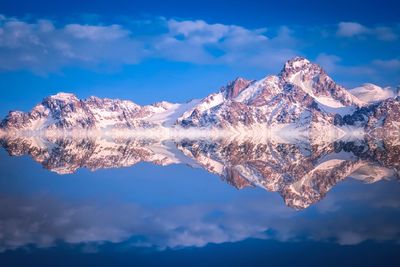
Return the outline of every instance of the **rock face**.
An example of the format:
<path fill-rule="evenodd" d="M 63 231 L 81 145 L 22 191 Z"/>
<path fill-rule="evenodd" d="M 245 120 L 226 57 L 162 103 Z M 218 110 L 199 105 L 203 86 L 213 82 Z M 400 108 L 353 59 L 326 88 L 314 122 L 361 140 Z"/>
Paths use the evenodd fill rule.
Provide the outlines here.
<path fill-rule="evenodd" d="M 29 137 L 7 136 L 0 139 L 0 143 L 11 156 L 29 155 L 44 167 L 59 174 L 67 174 L 75 172 L 80 168 L 87 168 L 91 170 L 106 168 L 114 168 L 131 166 L 140 162 L 148 162 L 159 165 L 180 164 L 203 168 L 210 172 L 219 176 L 229 184 L 239 189 L 247 187 L 258 187 L 265 190 L 279 193 L 289 207 L 296 209 L 304 209 L 322 199 L 336 184 L 350 176 L 368 183 L 390 178 L 399 178 L 400 160 L 400 144 L 391 139 L 378 141 L 372 139 L 356 142 L 337 142 L 328 144 L 257 142 L 249 140 L 198 140 L 168 141 L 121 138 L 116 139 L 93 137 L 78 138 L 64 137 Z"/>
<path fill-rule="evenodd" d="M 400 119 L 399 115 L 400 107 L 400 97 L 396 97 L 394 98 L 389 98 L 377 103 L 362 107 L 358 109 L 353 113 L 342 116 L 336 115 L 334 121 L 335 125 L 344 126 L 353 126 L 362 127 L 368 135 L 369 134 L 381 136 L 384 135 L 399 135 L 400 127 Z"/>
<path fill-rule="evenodd" d="M 105 99 L 94 97 L 82 100 L 71 94 L 61 93 L 46 98 L 29 112 L 25 113 L 17 111 L 10 112 L 0 125 L 1 129 L 19 131 L 93 129 L 97 130 L 110 129 L 129 129 L 148 128 L 161 126 L 172 127 L 220 128 L 225 129 L 229 128 L 250 127 L 257 125 L 261 125 L 273 128 L 288 128 L 313 132 L 323 135 L 327 132 L 345 126 L 355 126 L 366 129 L 369 133 L 376 133 L 399 130 L 400 116 L 398 112 L 399 98 L 395 94 L 391 95 L 380 94 L 378 97 L 369 91 L 387 92 L 375 86 L 369 85 L 349 91 L 334 82 L 321 67 L 300 56 L 287 61 L 278 76 L 269 76 L 257 81 L 252 81 L 240 78 L 229 83 L 218 92 L 210 95 L 200 100 L 195 100 L 182 104 L 163 102 L 145 106 L 141 106 L 129 101 Z"/>
<path fill-rule="evenodd" d="M 227 99 L 233 99 L 237 97 L 241 92 L 241 91 L 249 86 L 252 82 L 252 81 L 244 79 L 245 78 L 238 77 L 233 81 L 227 84 L 225 88 L 224 86 L 221 90 L 221 92 L 224 92 L 224 97 Z"/>

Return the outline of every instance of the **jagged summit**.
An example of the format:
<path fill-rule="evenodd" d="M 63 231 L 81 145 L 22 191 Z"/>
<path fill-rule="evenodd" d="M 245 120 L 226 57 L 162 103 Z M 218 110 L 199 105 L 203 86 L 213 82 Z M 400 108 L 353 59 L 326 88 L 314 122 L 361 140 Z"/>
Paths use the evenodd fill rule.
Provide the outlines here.
<path fill-rule="evenodd" d="M 303 57 L 297 56 L 289 60 L 285 63 L 283 68 L 281 72 L 296 70 L 304 69 L 309 67 L 313 65 L 314 66 L 319 66 L 315 64 L 313 64 L 307 59 Z"/>
<path fill-rule="evenodd" d="M 291 80 L 293 76 L 297 75 L 306 76 L 310 78 L 313 77 L 313 78 L 318 76 L 319 75 L 323 75 L 326 73 L 325 72 L 318 64 L 312 63 L 307 59 L 302 57 L 295 57 L 292 59 L 287 61 L 284 65 L 279 75 L 280 78 L 286 81 L 290 81 Z"/>
<path fill-rule="evenodd" d="M 75 94 L 71 93 L 60 92 L 58 93 L 50 96 L 44 99 L 44 101 L 52 100 L 56 100 L 66 102 L 75 101 L 79 101 L 79 100 Z"/>
<path fill-rule="evenodd" d="M 225 92 L 224 93 L 225 98 L 230 99 L 232 99 L 236 97 L 240 94 L 242 90 L 249 86 L 252 81 L 241 77 L 237 77 L 236 79 L 230 82 L 224 87 L 221 90 L 221 92 Z"/>

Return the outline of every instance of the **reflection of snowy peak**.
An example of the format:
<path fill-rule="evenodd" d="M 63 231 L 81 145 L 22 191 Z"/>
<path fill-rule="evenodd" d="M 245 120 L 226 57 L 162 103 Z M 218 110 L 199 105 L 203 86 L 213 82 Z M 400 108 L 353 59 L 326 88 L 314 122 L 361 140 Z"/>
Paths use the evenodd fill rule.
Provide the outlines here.
<path fill-rule="evenodd" d="M 395 94 L 389 94 L 387 89 L 383 89 L 372 85 L 366 85 L 349 91 L 335 83 L 325 72 L 321 67 L 301 57 L 296 57 L 286 63 L 278 76 L 269 76 L 257 81 L 251 81 L 240 77 L 229 83 L 218 92 L 211 94 L 200 100 L 195 100 L 182 104 L 176 104 L 165 102 L 161 102 L 151 105 L 141 106 L 129 101 L 105 99 L 94 97 L 82 100 L 71 94 L 61 93 L 47 98 L 29 112 L 25 113 L 16 111 L 10 113 L 2 122 L 0 126 L 3 130 L 63 130 L 86 129 L 96 130 L 111 129 L 128 129 L 149 128 L 162 126 L 167 127 L 201 128 L 206 127 L 230 129 L 260 125 L 277 129 L 294 129 L 304 132 L 309 131 L 323 135 L 329 132 L 340 132 L 339 127 L 350 125 L 368 129 L 371 133 L 376 130 L 370 127 L 382 128 L 389 124 L 393 126 L 389 129 L 397 131 L 400 120 L 400 115 L 395 107 L 400 102 L 399 97 L 395 98 Z M 390 117 L 391 122 L 386 124 L 386 117 Z"/>
<path fill-rule="evenodd" d="M 0 139 L 0 144 L 13 156 L 28 154 L 36 161 L 48 169 L 60 174 L 66 174 L 75 172 L 80 168 L 87 168 L 93 170 L 104 168 L 116 168 L 132 166 L 140 162 L 150 162 L 158 165 L 185 164 L 194 167 L 201 167 L 218 176 L 231 185 L 239 189 L 250 186 L 255 186 L 270 191 L 277 192 L 281 195 L 288 206 L 298 209 L 302 209 L 322 199 L 331 188 L 341 181 L 350 176 L 369 183 L 393 177 L 399 177 L 400 158 L 400 144 L 394 145 L 392 140 L 384 140 L 382 145 L 373 140 L 360 142 L 337 142 L 329 144 L 314 144 L 302 143 L 286 144 L 271 142 L 256 143 L 250 140 L 186 140 L 177 141 L 169 140 L 164 141 L 105 137 L 88 137 L 82 138 L 60 137 L 46 137 L 42 136 L 26 137 L 7 136 Z"/>
<path fill-rule="evenodd" d="M 10 155 L 17 156 L 27 154 L 31 155 L 34 159 L 46 168 L 59 174 L 64 174 L 73 173 L 80 168 L 86 168 L 93 170 L 108 168 L 116 168 L 132 166 L 140 162 L 150 162 L 159 165 L 165 165 L 181 163 L 196 166 L 191 159 L 179 156 L 175 144 L 168 142 L 159 142 L 152 140 L 120 139 L 99 138 L 91 137 L 84 138 L 58 137 L 28 137 L 24 136 L 14 137 L 8 136 L 0 140 L 0 142 Z"/>
<path fill-rule="evenodd" d="M 203 168 L 222 177 L 225 181 L 239 189 L 249 186 L 256 186 L 271 191 L 280 193 L 288 206 L 298 209 L 303 209 L 323 198 L 327 192 L 339 182 L 350 176 L 369 183 L 392 177 L 399 177 L 400 173 L 396 170 L 400 167 L 400 146 L 391 147 L 386 141 L 386 148 L 375 146 L 373 142 L 359 144 L 338 142 L 327 145 L 283 144 L 271 143 L 260 143 L 227 141 L 221 140 L 217 142 L 201 140 L 177 143 L 178 147 L 186 155 L 192 158 Z M 364 173 L 373 168 L 374 172 Z"/>

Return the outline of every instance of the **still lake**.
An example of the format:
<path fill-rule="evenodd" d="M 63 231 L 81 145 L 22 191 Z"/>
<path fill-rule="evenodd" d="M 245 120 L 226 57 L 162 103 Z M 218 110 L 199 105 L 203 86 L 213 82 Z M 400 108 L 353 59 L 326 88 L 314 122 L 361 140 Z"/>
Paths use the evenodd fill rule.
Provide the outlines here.
<path fill-rule="evenodd" d="M 0 266 L 9 266 L 259 266 L 400 266 L 400 185 L 399 180 L 400 158 L 400 144 L 393 140 L 342 141 L 326 144 L 259 142 L 244 140 L 142 140 L 122 138 L 22 137 L 8 136 L 0 139 Z"/>

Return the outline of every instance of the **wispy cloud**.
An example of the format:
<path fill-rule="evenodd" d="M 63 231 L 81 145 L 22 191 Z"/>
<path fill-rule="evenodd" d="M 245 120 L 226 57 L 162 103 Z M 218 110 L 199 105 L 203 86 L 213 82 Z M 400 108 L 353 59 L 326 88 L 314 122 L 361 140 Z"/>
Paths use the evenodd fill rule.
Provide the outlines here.
<path fill-rule="evenodd" d="M 392 28 L 388 27 L 381 26 L 373 27 L 368 27 L 356 22 L 341 22 L 338 24 L 337 33 L 336 31 L 337 36 L 350 38 L 351 37 L 358 37 L 373 36 L 379 40 L 386 41 L 393 41 L 398 39 L 399 35 Z"/>
<path fill-rule="evenodd" d="M 75 38 L 80 39 L 85 39 L 93 41 L 104 41 L 117 40 L 128 36 L 131 33 L 128 31 L 123 29 L 120 25 L 102 26 L 83 25 L 79 24 L 70 24 L 65 27 L 65 31 Z M 49 22 L 49 29 L 51 30 L 52 25 Z"/>
<path fill-rule="evenodd" d="M 386 82 L 388 81 L 398 81 L 400 70 L 400 60 L 396 59 L 382 60 L 384 59 L 374 59 L 365 64 L 347 65 L 343 63 L 343 59 L 337 55 L 321 53 L 317 56 L 315 61 L 323 67 L 327 71 L 341 77 L 342 80 L 351 81 L 346 84 L 348 86 L 355 86 L 360 83 L 373 82 L 380 84 L 382 86 L 391 85 Z"/>
<path fill-rule="evenodd" d="M 118 25 L 101 26 L 70 24 L 57 28 L 52 21 L 46 20 L 40 20 L 34 23 L 30 23 L 12 18 L 6 18 L 2 20 L 0 28 L 0 68 L 3 70 L 9 70 L 28 69 L 39 73 L 55 71 L 64 66 L 72 65 L 89 66 L 95 66 L 99 64 L 133 64 L 138 62 L 143 56 L 143 44 L 135 40 L 130 37 L 130 32 Z"/>
<path fill-rule="evenodd" d="M 358 23 L 354 22 L 342 22 L 338 24 L 338 29 L 337 34 L 338 36 L 349 37 L 357 36 L 358 35 L 367 33 L 369 30 L 368 28 Z"/>
<path fill-rule="evenodd" d="M 187 61 L 198 63 L 221 64 L 231 64 L 229 65 L 241 64 L 253 66 L 272 67 L 282 63 L 289 58 L 297 54 L 294 48 L 295 40 L 290 34 L 290 30 L 286 27 L 282 27 L 275 37 L 266 37 L 266 28 L 250 30 L 236 25 L 210 24 L 200 20 L 194 21 L 184 21 L 168 20 L 168 33 L 163 36 L 157 46 L 157 52 L 161 56 L 169 59 Z"/>

